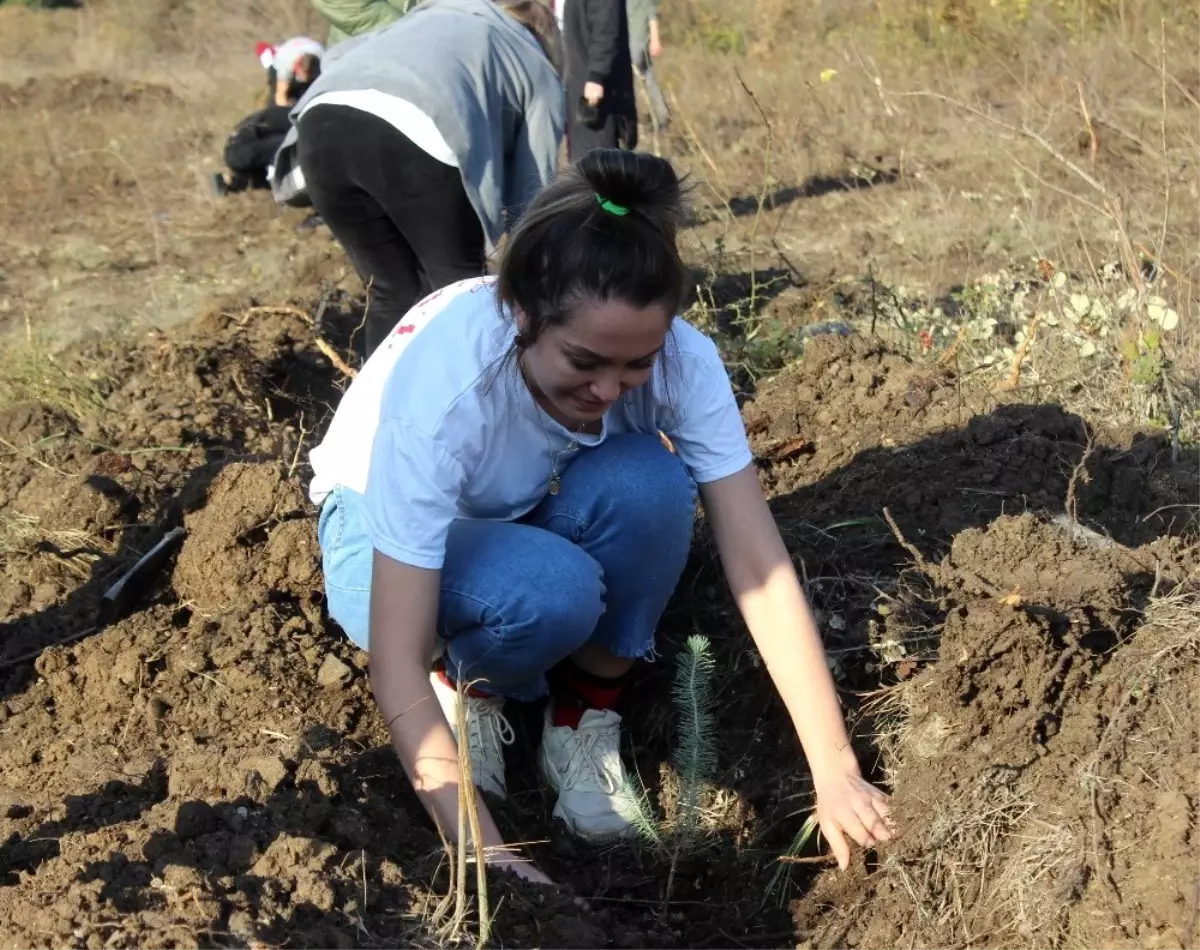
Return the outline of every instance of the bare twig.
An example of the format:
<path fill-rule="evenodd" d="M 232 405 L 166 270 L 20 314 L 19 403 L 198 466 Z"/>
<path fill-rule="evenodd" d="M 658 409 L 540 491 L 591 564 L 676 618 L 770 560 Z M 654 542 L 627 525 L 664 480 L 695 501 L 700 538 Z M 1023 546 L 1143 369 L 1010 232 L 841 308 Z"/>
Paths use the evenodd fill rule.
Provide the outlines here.
<path fill-rule="evenodd" d="M 1166 77 L 1184 97 L 1198 109 L 1200 109 L 1200 100 L 1188 90 L 1186 86 L 1173 75 L 1163 71 Z M 1130 54 L 1137 60 L 1149 68 L 1157 72 L 1160 71 L 1160 65 L 1153 64 L 1150 61 L 1133 49 L 1129 49 Z"/>
<path fill-rule="evenodd" d="M 1163 161 L 1164 183 L 1164 203 L 1162 223 L 1155 262 L 1160 262 L 1165 252 L 1168 222 L 1170 208 L 1171 180 L 1170 164 L 1167 154 L 1167 114 L 1166 79 L 1165 19 L 1160 19 L 1160 92 L 1161 98 L 1160 139 Z"/>
<path fill-rule="evenodd" d="M 895 95 L 916 98 L 928 98 L 943 102 L 977 117 L 1013 135 L 1026 138 L 1035 143 L 1053 159 L 1101 196 L 1103 208 L 1099 209 L 1115 224 L 1119 237 L 1119 246 L 1128 274 L 1140 294 L 1144 292 L 1144 281 L 1126 228 L 1124 208 L 1120 197 L 1114 193 L 1100 180 L 1066 156 L 1042 135 L 1023 123 L 1018 126 L 1003 120 L 991 113 L 974 107 L 950 96 L 928 91 L 914 91 Z M 1068 192 L 1063 192 L 1076 200 L 1084 200 Z"/>
<path fill-rule="evenodd" d="M 312 317 L 305 311 L 299 308 L 290 306 L 253 306 L 245 310 L 238 322 L 238 326 L 244 326 L 253 318 L 263 316 L 294 316 L 311 326 L 314 322 Z"/>
<path fill-rule="evenodd" d="M 311 430 L 304 428 L 304 415 L 301 411 L 299 418 L 299 435 L 295 452 L 287 473 L 287 480 L 292 478 L 299 463 L 300 456 L 307 436 Z"/>
<path fill-rule="evenodd" d="M 749 234 L 750 268 L 751 287 L 750 292 L 750 309 L 753 314 L 756 308 L 758 284 L 756 262 L 756 237 L 769 190 L 773 142 L 773 129 L 770 120 L 758 99 L 742 77 L 739 71 L 735 68 L 734 72 L 737 79 L 763 120 L 767 136 L 759 194 L 756 199 L 755 213 Z"/>
<path fill-rule="evenodd" d="M 1087 463 L 1095 449 L 1095 433 L 1089 430 L 1087 434 L 1084 451 L 1079 460 L 1074 467 L 1071 474 L 1064 503 L 1064 509 L 1073 524 L 1078 524 L 1077 511 L 1077 489 L 1080 482 L 1086 484 L 1090 483 L 1090 476 L 1087 471 Z"/>
<path fill-rule="evenodd" d="M 365 292 L 365 299 L 366 301 L 362 318 L 359 324 L 351 333 L 348 341 L 348 345 L 351 350 L 353 349 L 355 337 L 362 330 L 366 323 L 370 312 L 374 277 L 369 277 L 366 283 Z"/>
<path fill-rule="evenodd" d="M 1098 141 L 1095 130 L 1084 96 L 1083 83 L 1079 80 L 1076 84 L 1081 111 L 1089 141 L 1090 164 L 1094 167 L 1098 149 Z"/>
<path fill-rule="evenodd" d="M 999 387 L 1003 390 L 1010 390 L 1016 388 L 1020 383 L 1021 367 L 1035 336 L 1040 319 L 1039 315 L 1035 314 L 1031 319 L 1026 331 L 1026 335 L 1014 353 L 1008 377 Z"/>
<path fill-rule="evenodd" d="M 1112 197 L 1111 191 L 1100 181 L 1073 161 L 1064 155 L 1039 133 L 1031 129 L 1026 125 L 1017 126 L 1003 120 L 990 113 L 974 107 L 952 97 L 928 91 L 913 91 L 894 95 L 915 98 L 929 98 L 946 103 L 986 121 L 1014 135 L 1025 137 L 1032 141 L 1058 162 L 1073 173 L 1104 198 Z"/>
<path fill-rule="evenodd" d="M 929 567 L 920 551 L 905 538 L 886 505 L 883 509 L 884 517 L 900 545 L 912 556 L 919 569 L 926 574 L 930 573 Z"/>
<path fill-rule="evenodd" d="M 318 350 L 330 360 L 336 370 L 351 379 L 357 377 L 357 370 L 350 366 L 341 358 L 333 347 L 321 337 L 317 336 L 315 339 L 315 344 Z"/>

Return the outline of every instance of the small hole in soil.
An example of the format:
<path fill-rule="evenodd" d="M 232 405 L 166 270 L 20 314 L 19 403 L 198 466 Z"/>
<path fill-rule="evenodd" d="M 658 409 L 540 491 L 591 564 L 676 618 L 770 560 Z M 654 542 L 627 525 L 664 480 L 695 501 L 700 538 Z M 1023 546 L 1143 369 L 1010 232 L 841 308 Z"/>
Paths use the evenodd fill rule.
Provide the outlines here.
<path fill-rule="evenodd" d="M 187 627 L 190 622 L 193 612 L 190 608 L 182 607 L 175 611 L 172 617 L 172 625 L 177 629 L 181 629 Z"/>

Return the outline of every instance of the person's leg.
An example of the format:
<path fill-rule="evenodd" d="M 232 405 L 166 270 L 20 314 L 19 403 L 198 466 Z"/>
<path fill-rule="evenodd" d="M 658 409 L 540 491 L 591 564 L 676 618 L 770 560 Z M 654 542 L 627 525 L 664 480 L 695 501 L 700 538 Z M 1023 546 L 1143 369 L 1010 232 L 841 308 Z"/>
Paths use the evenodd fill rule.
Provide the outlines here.
<path fill-rule="evenodd" d="M 614 710 L 625 675 L 636 658 L 653 654 L 655 629 L 686 563 L 694 521 L 696 488 L 680 461 L 654 436 L 631 434 L 611 437 L 598 448 L 581 453 L 562 476 L 560 493 L 550 497 L 530 515 L 530 522 L 571 540 L 599 564 L 604 571 L 605 609 L 587 642 L 550 672 L 551 704 L 538 760 L 543 776 L 560 792 L 554 811 L 574 832 L 595 842 L 627 835 L 631 830 L 621 798 L 626 780 L 619 753 L 621 717 Z"/>
<path fill-rule="evenodd" d="M 503 522 L 457 521 L 451 526 L 441 580 L 438 635 L 447 642 L 446 665 L 450 674 L 488 693 L 526 701 L 546 695 L 546 670 L 590 640 L 604 607 L 600 566 L 576 545 L 552 532 L 526 525 Z M 339 486 L 323 501 L 318 524 L 328 613 L 359 648 L 369 649 L 369 607 L 373 551 L 366 525 L 365 500 L 358 492 Z"/>
<path fill-rule="evenodd" d="M 463 521 L 452 525 L 442 575 L 438 635 L 446 644 L 445 655 L 431 678 L 434 692 L 456 737 L 458 696 L 454 680 L 467 684 L 468 749 L 476 782 L 484 791 L 503 797 L 505 793 L 503 746 L 512 741 L 512 731 L 502 713 L 505 696 L 529 701 L 546 693 L 546 670 L 581 646 L 591 636 L 603 607 L 600 566 L 578 547 L 551 532 L 519 524 Z M 373 548 L 366 529 L 364 498 L 356 492 L 337 487 L 323 503 L 319 524 L 328 612 L 352 640 L 363 649 L 369 648 L 369 619 Z"/>
<path fill-rule="evenodd" d="M 369 612 L 373 549 L 366 527 L 364 498 L 356 492 L 338 486 L 323 500 L 318 523 L 318 541 L 321 549 L 327 611 L 354 644 L 364 650 L 369 648 Z"/>
<path fill-rule="evenodd" d="M 600 565 L 577 545 L 555 533 L 530 525 L 499 522 L 458 521 L 451 527 L 443 570 L 438 633 L 447 641 L 445 664 L 451 676 L 473 684 L 488 693 L 523 701 L 535 700 L 547 693 L 546 671 L 584 645 L 593 635 L 604 608 L 604 587 Z"/>
<path fill-rule="evenodd" d="M 656 75 L 651 57 L 647 53 L 643 53 L 642 57 L 635 61 L 635 67 L 645 84 L 655 130 L 662 133 L 668 126 L 670 119 L 670 112 L 663 92 Z"/>
<path fill-rule="evenodd" d="M 607 658 L 602 667 L 590 671 L 600 675 L 618 673 L 630 666 L 633 660 L 653 653 L 655 628 L 679 580 L 690 549 L 695 514 L 696 488 L 681 461 L 668 451 L 656 435 L 628 434 L 611 436 L 597 448 L 581 452 L 562 476 L 560 493 L 549 497 L 525 520 L 568 539 L 592 557 L 603 569 L 606 609 L 582 653 Z"/>
<path fill-rule="evenodd" d="M 306 112 L 300 120 L 297 156 L 312 204 L 346 252 L 363 281 L 369 285 L 369 307 L 365 332 L 368 357 L 419 299 L 427 292 L 418 258 L 386 209 L 363 181 L 373 182 L 384 165 L 390 175 L 403 180 L 407 170 L 386 153 L 384 130 L 396 131 L 381 120 L 357 110 L 333 106 L 320 106 Z"/>
<path fill-rule="evenodd" d="M 422 153 L 413 163 L 423 165 L 423 174 L 410 180 L 417 189 L 389 208 L 389 214 L 416 253 L 425 279 L 427 293 L 456 282 L 486 273 L 485 236 L 479 218 L 465 191 L 459 170 L 446 165 Z"/>

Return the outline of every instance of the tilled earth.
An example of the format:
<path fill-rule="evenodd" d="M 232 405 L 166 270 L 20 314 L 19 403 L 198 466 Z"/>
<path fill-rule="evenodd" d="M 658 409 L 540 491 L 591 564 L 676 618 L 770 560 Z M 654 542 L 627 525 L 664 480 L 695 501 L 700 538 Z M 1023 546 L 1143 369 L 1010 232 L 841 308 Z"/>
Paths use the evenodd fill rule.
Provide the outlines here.
<path fill-rule="evenodd" d="M 803 361 L 768 383 L 744 409 L 774 510 L 813 594 L 866 764 L 894 782 L 901 815 L 974 794 L 1013 830 L 1033 813 L 1005 803 L 1035 800 L 1065 829 L 1047 877 L 1061 911 L 1044 919 L 1026 908 L 1027 935 L 997 923 L 1019 915 L 999 906 L 975 934 L 936 929 L 917 913 L 962 883 L 943 867 L 958 838 L 932 842 L 921 826 L 847 876 L 825 874 L 789 912 L 787 900 L 812 881 L 814 865 L 781 866 L 776 860 L 802 824 L 810 789 L 796 739 L 724 588 L 702 524 L 691 566 L 663 625 L 661 662 L 645 667 L 629 712 L 631 759 L 668 809 L 674 716 L 665 698 L 675 649 L 684 635 L 706 633 L 718 657 L 719 776 L 707 804 L 708 848 L 680 862 L 667 895 L 668 863 L 645 848 L 591 851 L 561 836 L 531 775 L 536 709 L 522 710 L 502 823 L 564 888 L 552 893 L 493 878 L 494 943 L 561 947 L 879 945 L 911 942 L 1024 943 L 1067 933 L 1066 916 L 1101 920 L 1082 935 L 1132 944 L 1183 937 L 1197 895 L 1186 857 L 1195 852 L 1195 664 L 1143 683 L 1131 716 L 1128 670 L 1142 668 L 1146 604 L 1187 579 L 1196 458 L 1174 464 L 1161 438 L 1098 432 L 1056 406 L 1003 401 L 857 337 L 813 339 Z M 88 343 L 64 358 L 60 388 L 0 413 L 0 881 L 0 944 L 30 946 L 432 946 L 448 939 L 437 911 L 449 881 L 442 847 L 392 755 L 365 676 L 367 661 L 324 615 L 315 512 L 304 498 L 305 450 L 315 443 L 344 382 L 315 344 L 318 334 L 344 349 L 359 315 L 349 301 L 326 296 L 319 307 L 228 308 L 133 343 Z M 100 595 L 138 558 L 176 526 L 187 531 L 175 557 L 107 610 Z M 905 736 L 875 743 L 870 735 L 889 715 L 858 710 L 859 694 L 885 686 L 905 700 Z M 1077 772 L 1087 757 L 1102 782 L 1079 785 Z M 1004 867 L 1033 859 L 1009 843 Z M 1129 746 L 1143 732 L 1156 755 Z M 908 547 L 880 517 L 886 508 Z"/>

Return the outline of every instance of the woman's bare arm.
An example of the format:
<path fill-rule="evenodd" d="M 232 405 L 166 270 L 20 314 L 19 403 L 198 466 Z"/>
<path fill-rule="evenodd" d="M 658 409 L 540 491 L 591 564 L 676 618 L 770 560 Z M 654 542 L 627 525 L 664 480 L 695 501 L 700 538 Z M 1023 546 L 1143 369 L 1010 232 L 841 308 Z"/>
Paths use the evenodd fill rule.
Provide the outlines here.
<path fill-rule="evenodd" d="M 865 847 L 889 837 L 886 797 L 863 779 L 850 742 L 819 634 L 791 560 L 766 503 L 752 466 L 732 476 L 700 487 L 701 495 L 734 598 L 795 726 L 811 770 L 817 794 L 817 812 L 823 832 L 843 868 L 850 854 L 843 832 Z"/>

